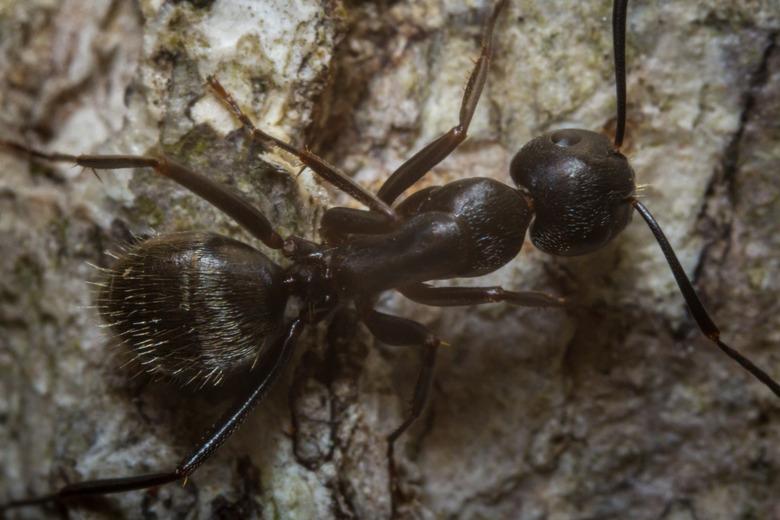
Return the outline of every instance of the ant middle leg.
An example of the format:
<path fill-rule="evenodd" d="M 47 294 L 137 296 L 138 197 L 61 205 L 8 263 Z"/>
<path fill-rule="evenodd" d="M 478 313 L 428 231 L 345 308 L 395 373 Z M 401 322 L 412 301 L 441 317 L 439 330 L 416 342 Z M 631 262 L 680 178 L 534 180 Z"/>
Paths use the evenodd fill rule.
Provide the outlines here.
<path fill-rule="evenodd" d="M 434 287 L 423 283 L 402 288 L 397 290 L 411 300 L 425 305 L 441 307 L 475 305 L 491 303 L 504 302 L 517 306 L 530 307 L 565 307 L 569 304 L 565 298 L 549 295 L 545 293 L 534 291 L 510 291 L 499 286 L 483 287 Z"/>
<path fill-rule="evenodd" d="M 67 485 L 53 493 L 37 497 L 10 501 L 0 505 L 0 518 L 4 511 L 27 506 L 40 505 L 50 502 L 59 502 L 87 497 L 151 488 L 187 478 L 210 456 L 216 451 L 241 424 L 248 414 L 267 392 L 291 358 L 295 343 L 304 327 L 304 321 L 300 317 L 289 324 L 285 332 L 277 341 L 268 362 L 258 367 L 259 379 L 242 398 L 235 403 L 205 434 L 200 444 L 172 471 L 128 477 L 91 480 Z"/>
<path fill-rule="evenodd" d="M 387 436 L 387 454 L 390 474 L 391 490 L 395 496 L 398 490 L 397 475 L 394 453 L 394 445 L 396 441 L 421 415 L 425 407 L 432 385 L 434 374 L 436 356 L 439 346 L 446 344 L 421 324 L 411 320 L 370 310 L 361 317 L 373 336 L 386 344 L 402 346 L 413 345 L 423 346 L 421 364 L 414 390 L 411 408 L 402 423 Z M 393 500 L 394 511 L 396 505 Z"/>
<path fill-rule="evenodd" d="M 38 160 L 54 162 L 71 162 L 82 167 L 99 170 L 106 170 L 136 168 L 151 168 L 157 173 L 174 181 L 207 201 L 229 216 L 248 232 L 272 249 L 282 249 L 285 240 L 275 231 L 267 218 L 246 200 L 225 186 L 206 177 L 168 158 L 160 157 L 125 155 L 74 155 L 55 152 L 43 152 L 15 142 L 0 139 L 0 148 L 6 148 L 17 154 L 26 155 Z"/>
<path fill-rule="evenodd" d="M 214 76 L 208 76 L 207 81 L 208 85 L 219 100 L 224 103 L 242 124 L 244 128 L 252 137 L 264 142 L 271 143 L 277 147 L 295 156 L 306 166 L 337 188 L 373 210 L 384 215 L 389 220 L 397 220 L 394 210 L 386 203 L 338 169 L 307 149 L 300 149 L 255 127 L 249 117 L 242 111 L 233 97 Z"/>
<path fill-rule="evenodd" d="M 493 52 L 493 32 L 497 18 L 508 1 L 499 0 L 494 7 L 485 25 L 482 36 L 481 53 L 470 76 L 466 86 L 460 109 L 458 124 L 419 151 L 392 173 L 377 193 L 378 198 L 390 205 L 408 188 L 418 181 L 436 165 L 452 153 L 466 139 L 469 126 L 474 114 L 486 81 L 489 67 Z"/>

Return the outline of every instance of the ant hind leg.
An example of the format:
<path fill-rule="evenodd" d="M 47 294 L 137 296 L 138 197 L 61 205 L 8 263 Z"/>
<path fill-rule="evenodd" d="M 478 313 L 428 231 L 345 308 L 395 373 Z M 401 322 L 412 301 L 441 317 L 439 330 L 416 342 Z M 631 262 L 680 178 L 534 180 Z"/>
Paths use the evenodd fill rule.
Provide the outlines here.
<path fill-rule="evenodd" d="M 267 362 L 257 368 L 259 379 L 249 390 L 248 394 L 241 397 L 205 434 L 200 444 L 172 471 L 127 477 L 91 480 L 67 485 L 53 493 L 36 497 L 10 501 L 0 505 L 0 519 L 4 511 L 32 505 L 40 505 L 50 502 L 60 502 L 87 497 L 151 488 L 187 478 L 209 457 L 214 453 L 241 424 L 248 414 L 267 392 L 291 358 L 295 343 L 304 327 L 303 319 L 299 318 L 290 323 L 285 332 L 277 341 Z"/>

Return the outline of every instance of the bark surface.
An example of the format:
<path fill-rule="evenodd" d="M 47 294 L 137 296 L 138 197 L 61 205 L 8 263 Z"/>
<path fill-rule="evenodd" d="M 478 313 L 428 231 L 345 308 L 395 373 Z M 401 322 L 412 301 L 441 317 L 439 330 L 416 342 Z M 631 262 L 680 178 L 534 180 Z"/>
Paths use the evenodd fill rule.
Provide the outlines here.
<path fill-rule="evenodd" d="M 420 320 L 453 346 L 442 352 L 428 412 L 398 445 L 401 489 L 391 497 L 384 438 L 400 421 L 415 380 L 418 350 L 378 345 L 363 328 L 342 323 L 337 337 L 309 330 L 285 376 L 241 429 L 186 483 L 69 505 L 70 518 L 389 518 L 392 499 L 408 518 L 637 519 L 780 518 L 780 410 L 778 400 L 699 336 L 649 230 L 637 217 L 618 239 L 597 254 L 567 259 L 549 257 L 528 244 L 513 262 L 490 276 L 458 283 L 545 291 L 568 296 L 580 304 L 575 311 L 531 310 L 499 305 L 437 311 L 388 294 L 381 308 Z M 47 149 L 78 153 L 166 153 L 247 195 L 283 232 L 315 238 L 318 219 L 326 206 L 351 202 L 319 183 L 292 158 L 251 142 L 205 87 L 205 77 L 216 74 L 258 126 L 285 140 L 312 148 L 373 189 L 414 152 L 455 124 L 463 88 L 475 58 L 487 2 L 310 0 L 66 1 L 0 1 L 0 135 Z M 203 228 L 257 244 L 214 208 L 147 170 L 93 173 L 65 165 L 44 164 L 1 153 L 0 169 L 0 501 L 48 492 L 68 482 L 172 469 L 236 392 L 240 380 L 209 391 L 180 390 L 122 369 L 115 342 L 103 332 L 87 284 L 110 259 L 105 253 L 136 236 Z M 649 2 L 637 0 L 628 6 L 628 135 L 623 149 L 637 172 L 643 200 L 660 222 L 728 342 L 780 378 L 780 125 L 780 1 Z M 511 0 L 496 29 L 496 56 L 467 141 L 417 188 L 475 175 L 507 181 L 512 155 L 533 136 L 564 126 L 613 132 L 615 110 L 608 0 L 582 2 Z M 58 517 L 53 508 L 20 510 L 8 517 Z"/>

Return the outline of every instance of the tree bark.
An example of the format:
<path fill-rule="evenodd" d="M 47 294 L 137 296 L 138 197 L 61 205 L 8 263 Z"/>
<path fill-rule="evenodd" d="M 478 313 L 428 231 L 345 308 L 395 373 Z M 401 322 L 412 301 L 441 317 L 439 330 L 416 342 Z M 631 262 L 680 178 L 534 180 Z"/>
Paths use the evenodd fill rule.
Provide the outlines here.
<path fill-rule="evenodd" d="M 396 295 L 381 299 L 382 309 L 422 321 L 453 346 L 442 351 L 427 414 L 398 442 L 399 490 L 390 494 L 385 437 L 401 420 L 415 380 L 419 351 L 380 345 L 360 326 L 344 321 L 338 339 L 319 329 L 307 332 L 285 376 L 237 433 L 187 483 L 67 505 L 72 518 L 388 518 L 394 499 L 400 516 L 414 518 L 780 518 L 780 414 L 776 398 L 698 334 L 650 231 L 637 218 L 615 241 L 594 255 L 554 259 L 527 244 L 515 260 L 494 274 L 456 283 L 539 290 L 567 296 L 578 304 L 573 310 L 532 310 L 499 305 L 439 310 L 413 304 Z M 325 186 L 291 157 L 250 141 L 205 86 L 205 77 L 215 73 L 259 127 L 297 145 L 310 147 L 375 191 L 402 161 L 456 123 L 463 88 L 479 49 L 479 35 L 490 2 L 299 0 L 124 1 L 36 0 L 0 5 L 0 136 L 68 153 L 165 153 L 244 193 L 285 234 L 314 237 L 324 207 L 354 203 Z M 146 171 L 92 172 L 64 165 L 42 164 L 0 151 L 0 501 L 49 492 L 69 482 L 172 469 L 227 404 L 243 381 L 204 391 L 180 388 L 123 370 L 117 341 L 102 332 L 86 281 L 98 278 L 91 266 L 111 264 L 106 252 L 138 236 L 193 229 L 224 233 L 262 248 L 226 217 L 184 190 Z M 780 220 L 780 3 L 631 1 L 628 24 L 628 126 L 623 151 L 633 163 L 644 203 L 654 212 L 728 342 L 780 379 L 780 239 L 775 231 Z M 533 136 L 562 126 L 613 132 L 615 113 L 609 0 L 578 2 L 511 0 L 496 29 L 496 54 L 467 142 L 414 188 L 482 175 L 511 183 L 507 167 L 514 153 Z M 15 511 L 20 518 L 56 517 L 56 507 Z"/>

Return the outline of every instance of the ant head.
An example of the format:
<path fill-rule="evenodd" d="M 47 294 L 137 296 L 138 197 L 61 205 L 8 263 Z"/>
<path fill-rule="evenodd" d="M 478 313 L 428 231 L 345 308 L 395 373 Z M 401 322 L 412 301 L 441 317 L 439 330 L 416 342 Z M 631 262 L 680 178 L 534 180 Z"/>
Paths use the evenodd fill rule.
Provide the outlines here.
<path fill-rule="evenodd" d="M 585 254 L 601 248 L 626 227 L 630 220 L 632 211 L 631 201 L 635 191 L 634 173 L 627 160 L 605 136 L 591 131 L 576 129 L 564 129 L 545 134 L 530 141 L 512 159 L 510 173 L 516 185 L 527 192 L 533 200 L 536 216 L 530 230 L 530 237 L 536 247 L 548 253 L 561 256 L 573 256 Z"/>

